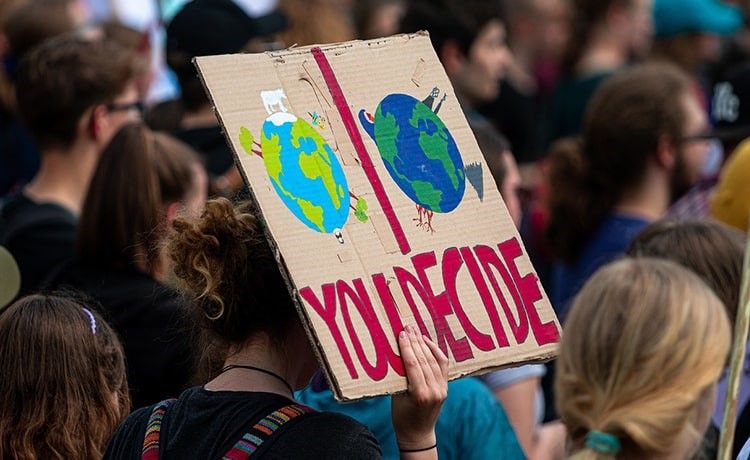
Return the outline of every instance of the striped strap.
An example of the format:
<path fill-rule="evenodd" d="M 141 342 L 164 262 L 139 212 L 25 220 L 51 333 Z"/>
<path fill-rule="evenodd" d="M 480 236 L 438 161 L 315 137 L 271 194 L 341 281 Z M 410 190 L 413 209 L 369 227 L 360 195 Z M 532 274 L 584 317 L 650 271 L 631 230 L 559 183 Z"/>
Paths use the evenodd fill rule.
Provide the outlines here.
<path fill-rule="evenodd" d="M 246 460 L 267 440 L 284 424 L 297 417 L 304 414 L 314 412 L 314 410 L 306 406 L 297 404 L 292 404 L 281 408 L 268 415 L 253 426 L 225 455 L 221 460 Z"/>
<path fill-rule="evenodd" d="M 176 399 L 173 398 L 162 401 L 155 405 L 148 422 L 143 444 L 141 460 L 159 460 L 159 443 L 161 426 L 164 415 L 167 409 Z"/>

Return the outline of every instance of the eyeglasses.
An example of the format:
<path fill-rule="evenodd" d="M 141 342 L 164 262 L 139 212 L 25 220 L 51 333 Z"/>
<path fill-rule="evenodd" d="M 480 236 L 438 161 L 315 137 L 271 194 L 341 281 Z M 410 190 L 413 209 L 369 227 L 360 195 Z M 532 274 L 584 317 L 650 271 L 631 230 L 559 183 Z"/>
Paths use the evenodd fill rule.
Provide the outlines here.
<path fill-rule="evenodd" d="M 142 117 L 144 112 L 144 106 L 143 102 L 139 101 L 128 103 L 112 103 L 104 105 L 108 111 L 112 112 L 117 111 L 123 111 L 128 112 L 132 111 L 137 112 L 140 117 Z"/>
<path fill-rule="evenodd" d="M 683 136 L 681 139 L 682 142 L 711 141 L 710 140 L 716 139 L 716 134 L 710 130 L 706 130 L 692 135 L 687 136 Z"/>

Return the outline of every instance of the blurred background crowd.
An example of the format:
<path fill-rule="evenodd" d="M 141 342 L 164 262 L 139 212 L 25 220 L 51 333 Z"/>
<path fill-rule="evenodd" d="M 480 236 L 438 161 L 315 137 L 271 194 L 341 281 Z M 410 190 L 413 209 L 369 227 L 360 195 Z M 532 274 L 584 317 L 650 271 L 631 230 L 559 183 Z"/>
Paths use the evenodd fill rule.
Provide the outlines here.
<path fill-rule="evenodd" d="M 0 336 L 11 337 L 3 327 L 22 328 L 9 317 L 40 306 L 48 292 L 64 292 L 92 307 L 122 346 L 127 387 L 106 433 L 98 433 L 88 452 L 100 457 L 115 427 L 130 410 L 151 405 L 216 376 L 230 349 L 198 346 L 200 333 L 185 313 L 191 304 L 182 293 L 190 282 L 189 261 L 177 259 L 165 249 L 187 225 L 182 219 L 206 219 L 208 199 L 226 198 L 237 205 L 250 196 L 192 61 L 195 56 L 268 51 L 426 30 L 453 87 L 443 92 L 460 103 L 512 219 L 565 331 L 561 358 L 545 365 L 528 365 L 453 382 L 435 430 L 440 458 L 560 458 L 573 452 L 589 452 L 591 458 L 648 458 L 677 452 L 679 458 L 715 458 L 723 398 L 713 404 L 713 383 L 722 397 L 727 384 L 722 362 L 737 312 L 750 198 L 750 2 L 734 0 L 100 0 L 2 0 L 0 8 L 0 306 Z M 399 456 L 387 397 L 344 406 L 336 403 L 321 372 L 296 397 L 315 409 L 346 413 L 370 428 L 387 459 Z M 744 366 L 737 415 L 735 456 L 750 436 L 750 367 Z M 17 395 L 15 409 L 0 410 L 0 457 L 11 456 L 12 434 L 31 392 Z M 35 336 L 31 333 L 0 346 L 0 363 Z M 203 312 L 211 321 L 221 321 L 222 311 Z M 625 349 L 641 347 L 643 355 L 630 356 Z M 19 372 L 10 363 L 2 376 Z M 660 388 L 634 382 L 661 381 Z M 696 306 L 684 299 L 705 299 Z M 698 321 L 706 330 L 687 326 Z"/>

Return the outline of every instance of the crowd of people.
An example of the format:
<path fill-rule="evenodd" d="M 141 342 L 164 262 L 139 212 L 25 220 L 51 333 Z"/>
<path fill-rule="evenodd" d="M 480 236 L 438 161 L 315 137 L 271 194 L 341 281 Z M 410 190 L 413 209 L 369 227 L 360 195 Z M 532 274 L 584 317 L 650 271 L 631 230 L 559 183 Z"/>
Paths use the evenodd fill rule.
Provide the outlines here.
<path fill-rule="evenodd" d="M 750 5 L 729 0 L 5 0 L 0 3 L 0 338 L 0 458 L 27 459 L 245 458 L 562 459 L 716 458 L 728 378 L 726 367 L 738 316 L 750 197 Z M 322 372 L 259 216 L 252 213 L 248 190 L 192 61 L 196 56 L 269 51 L 290 47 L 379 37 L 425 30 L 452 85 L 440 94 L 459 102 L 503 201 L 564 329 L 558 357 L 546 364 L 531 364 L 447 382 L 450 358 L 416 328 L 408 325 L 396 336 L 408 383 L 407 392 L 340 405 Z M 733 457 L 750 458 L 750 365 L 745 363 L 740 379 Z"/>

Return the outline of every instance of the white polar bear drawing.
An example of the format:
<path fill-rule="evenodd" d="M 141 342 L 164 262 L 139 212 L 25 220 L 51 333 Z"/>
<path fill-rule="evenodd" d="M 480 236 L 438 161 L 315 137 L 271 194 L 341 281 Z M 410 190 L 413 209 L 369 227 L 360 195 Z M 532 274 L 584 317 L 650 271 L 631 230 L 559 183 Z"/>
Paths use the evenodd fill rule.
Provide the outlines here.
<path fill-rule="evenodd" d="M 261 91 L 261 97 L 265 108 L 269 114 L 275 113 L 274 106 L 278 106 L 278 109 L 284 112 L 288 112 L 287 108 L 283 104 L 282 100 L 287 98 L 284 93 L 283 89 L 278 89 L 265 91 Z"/>

